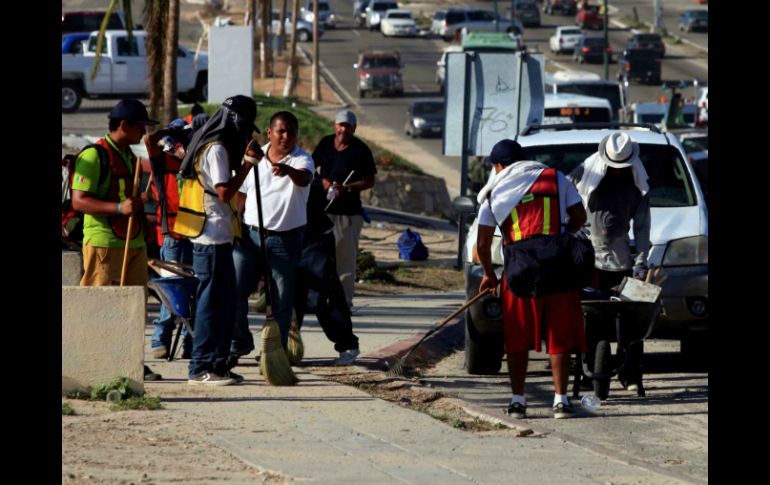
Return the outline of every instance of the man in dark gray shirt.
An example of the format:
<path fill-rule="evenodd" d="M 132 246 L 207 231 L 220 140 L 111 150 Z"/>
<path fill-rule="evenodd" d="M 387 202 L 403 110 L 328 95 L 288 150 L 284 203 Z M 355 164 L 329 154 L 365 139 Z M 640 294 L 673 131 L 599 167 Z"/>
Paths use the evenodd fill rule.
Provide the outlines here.
<path fill-rule="evenodd" d="M 568 177 L 575 185 L 584 203 L 587 213 L 587 224 L 584 230 L 589 236 L 595 251 L 595 275 L 592 287 L 601 290 L 608 290 L 622 282 L 624 277 L 631 276 L 644 279 L 647 272 L 647 256 L 650 246 L 650 213 L 648 176 L 639 156 L 639 147 L 626 132 L 613 132 L 600 142 L 598 150 L 572 171 Z M 623 387 L 637 392 L 641 385 L 641 359 L 644 345 L 640 342 L 628 348 L 627 365 L 619 377 Z M 635 254 L 631 252 L 629 232 L 633 227 Z M 620 363 L 624 357 L 624 346 L 622 341 L 618 347 L 618 356 Z M 592 362 L 590 354 L 587 362 Z"/>

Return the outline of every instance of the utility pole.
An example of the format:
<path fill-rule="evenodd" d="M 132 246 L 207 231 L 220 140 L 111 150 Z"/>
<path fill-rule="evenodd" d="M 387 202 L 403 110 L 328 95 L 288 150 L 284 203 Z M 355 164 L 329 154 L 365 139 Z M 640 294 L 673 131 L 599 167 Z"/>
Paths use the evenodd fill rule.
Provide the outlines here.
<path fill-rule="evenodd" d="M 320 101 L 320 90 L 319 67 L 319 41 L 318 37 L 319 11 L 319 4 L 318 0 L 313 0 L 313 7 L 314 18 L 313 27 L 313 56 L 311 70 L 311 99 L 314 101 Z"/>
<path fill-rule="evenodd" d="M 662 15 L 663 15 L 662 8 L 661 0 L 654 0 L 654 11 L 655 19 L 654 23 L 655 27 L 655 32 L 662 33 L 664 27 Z"/>
<path fill-rule="evenodd" d="M 608 36 L 608 15 L 607 0 L 603 0 L 603 25 L 604 39 L 605 47 L 603 55 L 604 79 L 607 80 L 609 79 L 609 54 L 608 50 L 610 46 Z"/>

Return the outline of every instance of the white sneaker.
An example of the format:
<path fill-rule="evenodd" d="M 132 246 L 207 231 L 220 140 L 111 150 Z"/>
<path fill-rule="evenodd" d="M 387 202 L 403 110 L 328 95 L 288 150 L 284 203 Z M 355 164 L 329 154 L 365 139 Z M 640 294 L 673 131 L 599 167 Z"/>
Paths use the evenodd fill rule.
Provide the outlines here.
<path fill-rule="evenodd" d="M 355 349 L 350 349 L 340 353 L 340 356 L 335 362 L 336 365 L 349 365 L 353 363 L 356 359 L 356 357 L 360 354 L 360 350 L 357 348 L 353 348 Z"/>

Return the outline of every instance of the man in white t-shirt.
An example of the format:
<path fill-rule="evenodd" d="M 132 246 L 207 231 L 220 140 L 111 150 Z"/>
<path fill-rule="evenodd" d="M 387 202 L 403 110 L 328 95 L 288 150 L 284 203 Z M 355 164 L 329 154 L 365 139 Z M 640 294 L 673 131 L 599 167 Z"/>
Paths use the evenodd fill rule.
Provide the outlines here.
<path fill-rule="evenodd" d="M 180 208 L 175 224 L 175 232 L 190 237 L 193 244 L 193 268 L 199 283 L 197 288 L 193 346 L 188 372 L 188 383 L 192 385 L 222 386 L 239 382 L 244 378 L 229 372 L 227 365 L 227 346 L 232 334 L 234 311 L 235 278 L 232 254 L 236 220 L 229 203 L 251 170 L 261 157 L 259 146 L 252 138 L 257 111 L 254 99 L 239 95 L 227 99 L 191 142 L 180 170 L 183 180 Z"/>
<path fill-rule="evenodd" d="M 236 365 L 238 357 L 248 354 L 254 349 L 253 337 L 248 326 L 248 297 L 255 290 L 260 279 L 270 269 L 271 298 L 272 313 L 281 331 L 281 343 L 286 347 L 290 328 L 297 269 L 301 254 L 303 232 L 307 221 L 306 208 L 315 167 L 311 156 L 297 145 L 298 121 L 291 112 L 281 111 L 272 116 L 267 133 L 269 142 L 262 147 L 265 154 L 265 162 L 258 164 L 265 243 L 267 247 L 267 265 L 263 257 L 254 177 L 249 177 L 243 184 L 238 195 L 238 207 L 244 207 L 244 218 L 243 237 L 233 252 L 237 291 L 235 305 L 235 325 L 230 348 L 230 367 Z"/>

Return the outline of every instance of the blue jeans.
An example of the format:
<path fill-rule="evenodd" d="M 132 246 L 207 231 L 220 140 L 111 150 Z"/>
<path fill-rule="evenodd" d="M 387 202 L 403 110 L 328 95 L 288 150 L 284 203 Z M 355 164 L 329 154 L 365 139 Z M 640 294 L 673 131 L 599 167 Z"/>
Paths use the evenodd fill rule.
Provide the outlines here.
<path fill-rule="evenodd" d="M 270 279 L 271 305 L 273 315 L 281 331 L 281 341 L 284 347 L 287 345 L 290 326 L 295 287 L 297 267 L 300 259 L 302 238 L 304 226 L 280 233 L 271 233 L 265 236 L 271 277 Z M 235 326 L 230 350 L 232 354 L 245 355 L 255 348 L 253 338 L 248 326 L 248 297 L 256 290 L 259 280 L 266 272 L 259 233 L 255 228 L 244 226 L 248 231 L 234 249 L 233 256 L 235 267 L 237 294 L 235 309 Z"/>
<path fill-rule="evenodd" d="M 153 323 L 155 327 L 151 340 L 151 346 L 153 350 L 165 348 L 170 351 L 173 332 L 175 325 L 175 318 L 164 305 L 161 305 L 159 318 L 155 319 Z M 162 261 L 166 261 L 187 264 L 192 264 L 192 249 L 193 245 L 189 239 L 176 239 L 168 235 L 164 237 L 163 244 L 160 249 L 160 257 Z M 187 327 L 183 327 L 183 354 L 189 354 L 192 346 L 192 342 Z"/>
<path fill-rule="evenodd" d="M 193 267 L 199 282 L 196 294 L 197 302 L 194 325 L 194 334 L 192 354 L 189 366 L 189 376 L 194 377 L 206 372 L 212 372 L 223 375 L 229 370 L 226 363 L 229 352 L 229 343 L 231 339 L 235 314 L 235 281 L 232 252 L 233 248 L 231 243 L 216 245 L 193 244 Z"/>

